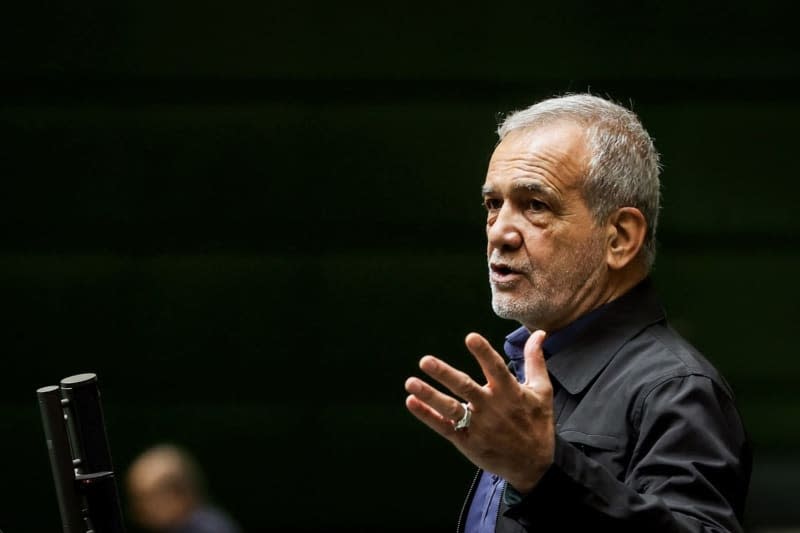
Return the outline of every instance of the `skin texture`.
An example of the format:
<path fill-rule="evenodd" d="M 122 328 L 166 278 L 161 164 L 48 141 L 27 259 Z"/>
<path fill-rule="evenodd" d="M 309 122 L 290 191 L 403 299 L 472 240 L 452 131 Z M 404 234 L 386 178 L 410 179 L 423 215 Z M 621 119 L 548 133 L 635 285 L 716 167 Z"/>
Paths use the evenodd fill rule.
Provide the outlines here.
<path fill-rule="evenodd" d="M 647 228 L 643 215 L 633 207 L 621 207 L 599 224 L 593 217 L 583 197 L 583 181 L 589 156 L 581 126 L 571 122 L 559 121 L 510 132 L 497 147 L 490 162 L 483 191 L 487 214 L 487 255 L 493 307 L 497 315 L 518 321 L 533 332 L 524 349 L 526 382 L 520 384 L 508 371 L 503 357 L 478 333 L 469 333 L 464 343 L 478 362 L 486 380 L 484 385 L 430 354 L 420 359 L 420 370 L 452 391 L 446 395 L 415 376 L 406 380 L 406 406 L 414 416 L 445 438 L 478 467 L 499 475 L 522 494 L 532 490 L 553 462 L 555 435 L 553 412 L 553 391 L 541 347 L 547 331 L 557 331 L 586 313 L 622 295 L 648 274 L 639 254 Z M 468 430 L 456 431 L 453 424 L 465 414 L 459 398 L 469 403 L 473 416 Z"/>
<path fill-rule="evenodd" d="M 601 229 L 596 226 L 582 195 L 582 177 L 588 158 L 580 128 L 563 122 L 560 127 L 547 127 L 533 135 L 525 131 L 512 131 L 496 149 L 490 162 L 483 190 L 487 214 L 487 250 L 494 309 L 499 316 L 519 321 L 531 330 L 539 329 L 554 330 L 564 326 L 593 307 L 601 296 L 598 281 L 604 270 Z M 514 271 L 507 275 L 498 270 L 504 266 Z"/>

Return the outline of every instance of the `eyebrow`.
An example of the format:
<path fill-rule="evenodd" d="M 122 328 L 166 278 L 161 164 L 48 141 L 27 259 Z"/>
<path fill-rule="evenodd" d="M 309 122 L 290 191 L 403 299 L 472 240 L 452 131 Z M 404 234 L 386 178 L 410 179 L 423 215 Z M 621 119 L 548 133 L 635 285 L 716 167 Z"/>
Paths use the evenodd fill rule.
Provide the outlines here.
<path fill-rule="evenodd" d="M 513 181 L 510 187 L 511 192 L 526 191 L 526 192 L 537 193 L 545 195 L 552 196 L 555 192 L 550 188 L 536 181 L 522 180 Z M 481 189 L 482 195 L 486 196 L 496 194 L 497 190 L 491 185 L 483 185 Z"/>

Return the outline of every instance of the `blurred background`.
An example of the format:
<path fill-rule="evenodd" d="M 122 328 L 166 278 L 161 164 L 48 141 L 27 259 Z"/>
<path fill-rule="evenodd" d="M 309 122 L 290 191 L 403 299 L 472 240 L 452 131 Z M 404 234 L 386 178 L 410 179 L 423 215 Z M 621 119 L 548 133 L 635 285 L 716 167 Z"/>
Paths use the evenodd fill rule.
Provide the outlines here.
<path fill-rule="evenodd" d="M 556 93 L 590 90 L 634 107 L 662 153 L 664 203 L 655 276 L 672 322 L 722 370 L 735 390 L 756 451 L 747 530 L 762 531 L 799 525 L 800 363 L 794 339 L 798 309 L 797 125 L 800 120 L 798 45 L 785 3 L 606 2 L 516 3 L 163 2 L 123 0 L 116 2 L 18 2 L 5 6 L 0 26 L 0 293 L 4 302 L 2 340 L 0 529 L 12 533 L 60 531 L 59 515 L 34 390 L 80 372 L 98 373 L 115 465 L 120 474 L 149 445 L 167 440 L 190 449 L 204 469 L 212 498 L 248 531 L 397 530 L 452 531 L 474 469 L 457 453 L 405 411 L 403 383 L 423 353 L 433 353 L 477 374 L 462 342 L 467 331 L 481 331 L 498 346 L 515 324 L 494 317 L 489 306 L 480 190 L 499 115 Z"/>

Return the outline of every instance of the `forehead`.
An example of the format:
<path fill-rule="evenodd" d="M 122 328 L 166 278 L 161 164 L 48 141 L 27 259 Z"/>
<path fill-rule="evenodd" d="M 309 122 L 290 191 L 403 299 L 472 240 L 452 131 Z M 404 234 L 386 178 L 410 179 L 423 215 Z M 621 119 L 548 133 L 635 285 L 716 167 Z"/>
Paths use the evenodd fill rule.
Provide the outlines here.
<path fill-rule="evenodd" d="M 523 128 L 509 132 L 496 148 L 491 159 L 487 175 L 487 185 L 500 186 L 506 181 L 520 179 L 538 179 L 561 191 L 575 188 L 580 186 L 588 164 L 589 152 L 585 139 L 584 128 L 572 122 L 559 121 L 529 128 Z"/>
<path fill-rule="evenodd" d="M 175 473 L 178 467 L 170 458 L 162 455 L 152 455 L 154 456 L 143 457 L 130 468 L 128 475 L 129 485 L 132 487 L 144 490 L 150 489 L 161 484 L 165 478 L 169 477 Z"/>

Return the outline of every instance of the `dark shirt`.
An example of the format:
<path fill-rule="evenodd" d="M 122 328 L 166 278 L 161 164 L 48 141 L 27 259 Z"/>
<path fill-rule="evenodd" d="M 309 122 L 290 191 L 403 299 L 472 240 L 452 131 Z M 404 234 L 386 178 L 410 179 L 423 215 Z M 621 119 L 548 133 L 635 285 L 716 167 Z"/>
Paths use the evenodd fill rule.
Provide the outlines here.
<path fill-rule="evenodd" d="M 185 522 L 170 531 L 170 533 L 239 533 L 239 529 L 228 516 L 216 508 L 208 506 L 204 506 L 193 511 L 189 516 Z"/>
<path fill-rule="evenodd" d="M 497 492 L 502 494 L 496 512 L 496 531 L 578 531 L 582 530 L 637 531 L 741 531 L 741 521 L 752 462 L 747 440 L 729 388 L 710 363 L 666 324 L 665 316 L 648 279 L 627 294 L 605 306 L 602 312 L 572 336 L 569 342 L 548 357 L 547 364 L 553 386 L 556 435 L 554 463 L 530 494 L 522 496 L 509 486 Z M 471 510 L 476 497 L 473 486 L 465 508 Z"/>

